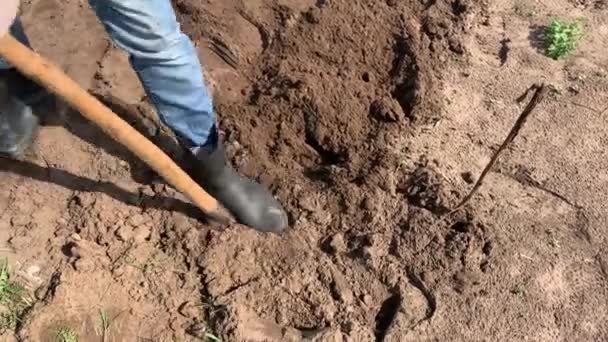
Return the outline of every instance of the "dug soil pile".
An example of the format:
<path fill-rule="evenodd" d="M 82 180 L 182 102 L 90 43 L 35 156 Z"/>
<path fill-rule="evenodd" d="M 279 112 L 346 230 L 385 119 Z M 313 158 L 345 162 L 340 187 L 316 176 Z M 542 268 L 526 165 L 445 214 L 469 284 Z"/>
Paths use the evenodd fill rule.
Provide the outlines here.
<path fill-rule="evenodd" d="M 43 109 L 45 124 L 27 161 L 0 161 L 0 251 L 11 261 L 13 278 L 27 285 L 32 302 L 2 336 L 8 340 L 53 341 L 59 328 L 69 327 L 78 333 L 81 341 L 194 341 L 198 340 L 259 341 L 608 341 L 608 176 L 608 127 L 606 120 L 608 24 L 607 7 L 603 1 L 363 0 L 174 0 L 177 16 L 200 50 L 234 167 L 268 185 L 288 208 L 292 229 L 283 236 L 265 235 L 240 226 L 223 227 L 205 222 L 191 205 L 130 154 L 73 112 Z M 23 3 L 23 21 L 35 49 L 62 66 L 73 77 L 179 160 L 179 150 L 157 119 L 123 53 L 111 43 L 84 1 L 32 0 Z M 529 86 L 542 81 L 553 88 L 470 202 L 457 213 L 447 213 L 466 195 L 527 102 L 516 102 Z M 539 35 L 552 16 L 586 19 L 586 34 L 578 50 L 564 62 L 544 57 Z"/>

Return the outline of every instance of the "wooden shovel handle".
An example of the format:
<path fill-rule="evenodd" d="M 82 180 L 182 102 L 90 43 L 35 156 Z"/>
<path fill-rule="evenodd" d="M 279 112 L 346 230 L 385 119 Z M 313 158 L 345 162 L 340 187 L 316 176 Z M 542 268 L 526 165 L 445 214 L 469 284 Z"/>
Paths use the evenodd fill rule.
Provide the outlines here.
<path fill-rule="evenodd" d="M 98 100 L 83 89 L 60 69 L 7 34 L 0 38 L 0 56 L 22 73 L 37 82 L 62 99 L 68 104 L 80 112 L 83 116 L 97 125 L 112 138 L 126 147 L 166 180 L 170 184 L 191 199 L 194 204 L 207 214 L 223 221 L 231 220 L 227 213 L 212 196 L 207 193 L 165 153 Z"/>

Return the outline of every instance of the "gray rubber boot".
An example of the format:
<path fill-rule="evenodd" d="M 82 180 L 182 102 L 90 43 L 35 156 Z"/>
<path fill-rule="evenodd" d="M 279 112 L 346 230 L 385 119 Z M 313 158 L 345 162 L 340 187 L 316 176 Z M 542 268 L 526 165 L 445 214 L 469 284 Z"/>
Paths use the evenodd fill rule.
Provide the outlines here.
<path fill-rule="evenodd" d="M 9 92 L 8 85 L 3 79 L 0 79 L 0 156 L 17 159 L 22 158 L 25 152 L 31 144 L 36 133 L 39 123 L 39 119 L 32 113 L 32 109 L 15 96 Z"/>
<path fill-rule="evenodd" d="M 252 180 L 240 175 L 229 166 L 226 159 L 223 145 L 220 141 L 214 151 L 201 148 L 194 153 L 186 153 L 190 162 L 194 168 L 192 177 L 208 192 L 214 197 L 227 209 L 232 213 L 239 222 L 259 231 L 266 232 L 280 233 L 287 229 L 288 225 L 287 215 L 281 205 L 266 188 Z"/>

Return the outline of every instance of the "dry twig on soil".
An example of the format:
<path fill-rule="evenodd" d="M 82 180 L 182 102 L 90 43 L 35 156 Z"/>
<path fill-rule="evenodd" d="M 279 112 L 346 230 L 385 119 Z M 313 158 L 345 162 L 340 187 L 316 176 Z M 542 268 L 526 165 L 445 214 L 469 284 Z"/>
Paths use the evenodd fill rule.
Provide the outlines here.
<path fill-rule="evenodd" d="M 532 112 L 540 102 L 542 102 L 548 91 L 547 85 L 542 84 L 535 84 L 526 91 L 518 100 L 518 102 L 523 101 L 531 91 L 535 91 L 530 101 L 520 115 L 506 138 L 494 154 L 491 159 L 482 172 L 479 178 L 472 189 L 463 199 L 451 212 L 455 212 L 464 206 L 469 201 L 482 185 L 483 181 L 498 159 L 501 153 L 515 138 Z"/>

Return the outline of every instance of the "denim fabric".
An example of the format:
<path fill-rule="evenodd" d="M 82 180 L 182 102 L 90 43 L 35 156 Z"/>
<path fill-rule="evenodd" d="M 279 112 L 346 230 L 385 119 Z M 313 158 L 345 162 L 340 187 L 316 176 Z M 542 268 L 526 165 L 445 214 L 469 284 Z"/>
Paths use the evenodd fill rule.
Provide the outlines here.
<path fill-rule="evenodd" d="M 204 83 L 203 72 L 196 50 L 191 41 L 180 29 L 170 0 L 89 0 L 92 7 L 115 43 L 129 53 L 132 66 L 138 75 L 148 96 L 155 106 L 162 121 L 171 128 L 184 144 L 190 147 L 214 145 L 217 138 L 212 99 Z M 16 37 L 25 40 L 20 23 L 17 21 L 11 30 Z"/>

